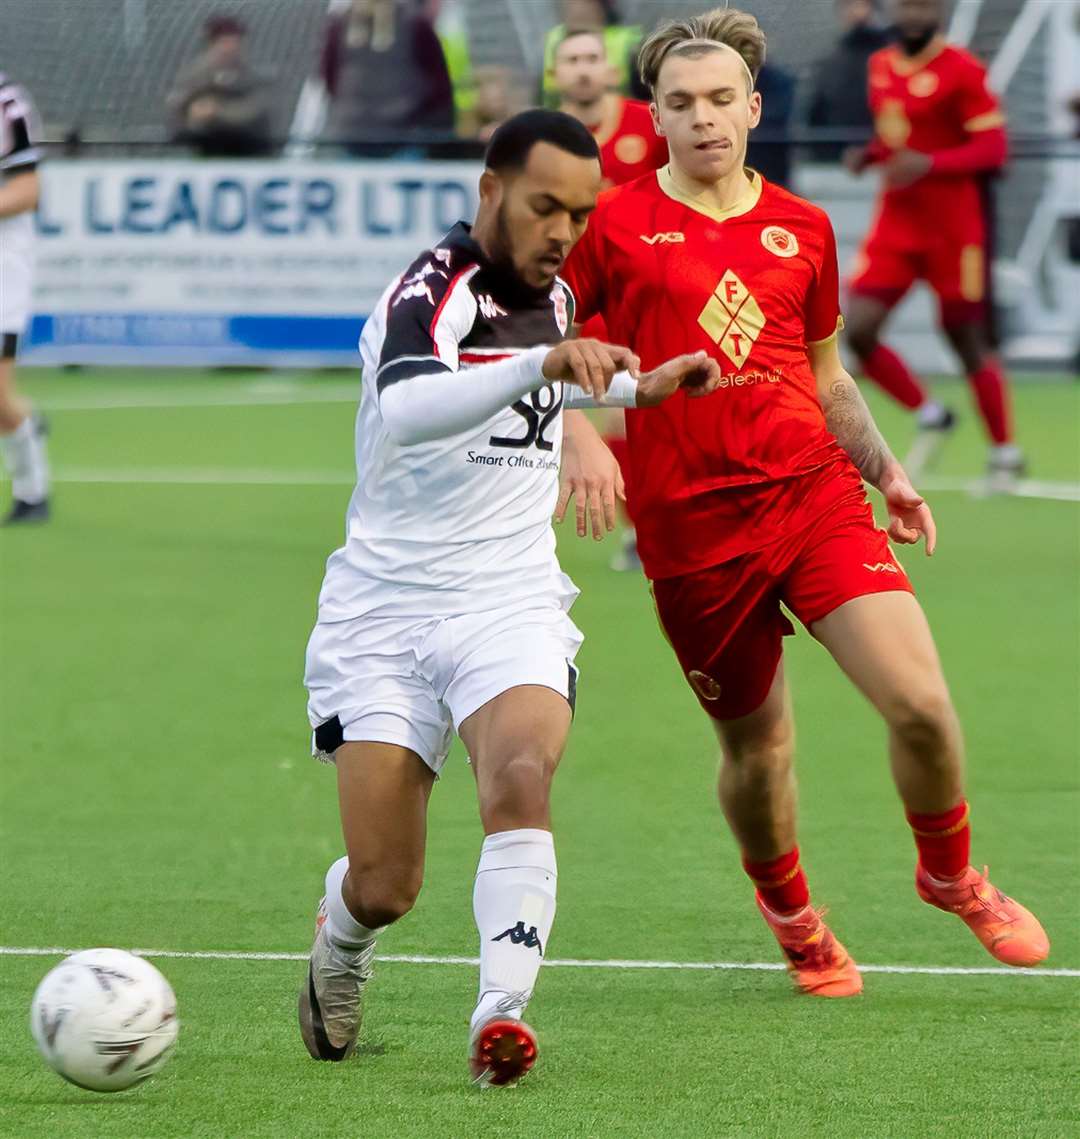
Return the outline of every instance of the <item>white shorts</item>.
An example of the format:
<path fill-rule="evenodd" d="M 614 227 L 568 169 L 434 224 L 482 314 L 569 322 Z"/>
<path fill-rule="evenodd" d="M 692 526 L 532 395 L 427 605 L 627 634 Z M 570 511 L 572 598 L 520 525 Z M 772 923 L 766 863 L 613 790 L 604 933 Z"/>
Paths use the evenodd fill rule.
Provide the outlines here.
<path fill-rule="evenodd" d="M 538 685 L 554 689 L 574 705 L 577 674 L 574 659 L 584 638 L 563 608 L 554 601 L 549 605 L 519 606 L 446 618 L 366 617 L 316 625 L 308 642 L 305 673 L 309 720 L 313 729 L 313 755 L 328 760 L 343 741 L 384 742 L 410 748 L 437 774 L 446 760 L 454 731 L 473 713 L 499 694 L 519 685 Z"/>
<path fill-rule="evenodd" d="M 33 265 L 31 259 L 16 253 L 6 253 L 0 249 L 0 334 L 22 335 L 30 317 L 33 285 Z"/>

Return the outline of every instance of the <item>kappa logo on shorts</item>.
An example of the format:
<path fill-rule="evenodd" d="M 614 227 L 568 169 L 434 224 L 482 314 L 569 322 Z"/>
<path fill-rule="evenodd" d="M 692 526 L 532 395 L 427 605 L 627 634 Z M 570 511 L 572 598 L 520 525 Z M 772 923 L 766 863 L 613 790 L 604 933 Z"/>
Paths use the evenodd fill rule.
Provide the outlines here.
<path fill-rule="evenodd" d="M 900 574 L 900 570 L 895 564 L 889 563 L 879 563 L 873 564 L 867 563 L 863 563 L 864 568 L 873 573 L 883 573 Z"/>
<path fill-rule="evenodd" d="M 702 699 L 711 702 L 718 700 L 721 694 L 721 686 L 716 680 L 699 670 L 691 670 L 687 675 L 690 684 Z"/>

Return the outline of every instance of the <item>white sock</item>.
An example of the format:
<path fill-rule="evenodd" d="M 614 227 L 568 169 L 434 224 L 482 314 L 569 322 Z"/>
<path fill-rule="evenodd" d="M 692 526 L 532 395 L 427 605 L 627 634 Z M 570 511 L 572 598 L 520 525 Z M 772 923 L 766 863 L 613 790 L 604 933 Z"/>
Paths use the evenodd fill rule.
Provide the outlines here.
<path fill-rule="evenodd" d="M 556 910 L 557 869 L 552 833 L 537 829 L 520 829 L 489 835 L 483 842 L 474 889 L 474 914 L 480 938 L 480 977 L 478 1002 L 472 1018 L 473 1029 L 496 1013 L 519 1019 L 532 993 L 547 945 Z"/>
<path fill-rule="evenodd" d="M 947 410 L 939 401 L 929 397 L 917 410 L 917 421 L 920 426 L 926 428 L 936 427 L 943 423 L 947 415 Z"/>
<path fill-rule="evenodd" d="M 346 906 L 342 893 L 342 885 L 349 866 L 347 857 L 342 857 L 329 868 L 325 881 L 325 901 L 327 913 L 327 933 L 330 941 L 338 947 L 352 951 L 363 949 L 374 943 L 381 929 L 370 929 L 356 920 Z"/>
<path fill-rule="evenodd" d="M 12 492 L 15 499 L 32 504 L 40 503 L 48 496 L 49 473 L 44 440 L 36 430 L 32 417 L 27 416 L 13 432 L 0 436 L 6 466 L 12 478 Z"/>

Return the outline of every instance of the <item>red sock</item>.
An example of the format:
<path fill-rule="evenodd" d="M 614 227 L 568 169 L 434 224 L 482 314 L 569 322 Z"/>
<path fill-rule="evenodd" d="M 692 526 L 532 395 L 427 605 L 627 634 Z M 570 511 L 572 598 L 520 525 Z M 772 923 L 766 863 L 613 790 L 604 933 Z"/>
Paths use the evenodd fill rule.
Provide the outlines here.
<path fill-rule="evenodd" d="M 943 880 L 958 877 L 968 868 L 970 857 L 969 803 L 965 800 L 953 808 L 940 814 L 923 814 L 907 812 L 907 819 L 913 830 L 920 863 L 931 876 Z"/>
<path fill-rule="evenodd" d="M 797 845 L 792 851 L 777 858 L 766 862 L 754 862 L 743 856 L 743 868 L 754 883 L 761 898 L 770 910 L 779 914 L 793 913 L 806 907 L 809 903 L 809 895 L 806 877 L 800 865 L 799 852 Z"/>
<path fill-rule="evenodd" d="M 988 433 L 993 443 L 998 445 L 1009 443 L 1012 437 L 1007 381 L 1000 361 L 993 357 L 988 357 L 980 370 L 968 377 Z"/>
<path fill-rule="evenodd" d="M 604 436 L 603 440 L 612 452 L 622 472 L 626 490 L 626 502 L 621 505 L 624 513 L 629 522 L 634 526 L 634 503 L 631 484 L 631 469 L 628 442 L 625 436 Z"/>
<path fill-rule="evenodd" d="M 902 405 L 911 410 L 919 408 L 927 399 L 927 394 L 901 357 L 882 344 L 878 344 L 870 355 L 860 361 L 866 374 Z"/>

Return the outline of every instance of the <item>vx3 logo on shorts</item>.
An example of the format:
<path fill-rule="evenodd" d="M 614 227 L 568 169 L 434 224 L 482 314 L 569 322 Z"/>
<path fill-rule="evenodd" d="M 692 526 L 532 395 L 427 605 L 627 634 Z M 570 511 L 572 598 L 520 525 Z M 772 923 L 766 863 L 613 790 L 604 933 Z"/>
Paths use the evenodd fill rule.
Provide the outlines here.
<path fill-rule="evenodd" d="M 543 957 L 543 947 L 538 935 L 536 926 L 530 926 L 527 931 L 523 921 L 518 921 L 514 927 L 509 928 L 491 940 L 497 942 L 509 937 L 513 945 L 523 945 L 528 949 L 534 948 L 538 949 L 540 956 Z"/>
<path fill-rule="evenodd" d="M 867 563 L 863 563 L 863 567 L 873 573 L 880 573 L 882 572 L 895 574 L 899 574 L 900 570 L 896 565 L 889 563 L 879 563 L 873 564 Z"/>
<path fill-rule="evenodd" d="M 651 235 L 639 235 L 640 239 L 648 245 L 653 246 L 658 244 L 679 243 L 685 243 L 685 235 L 681 232 L 663 232 Z"/>

